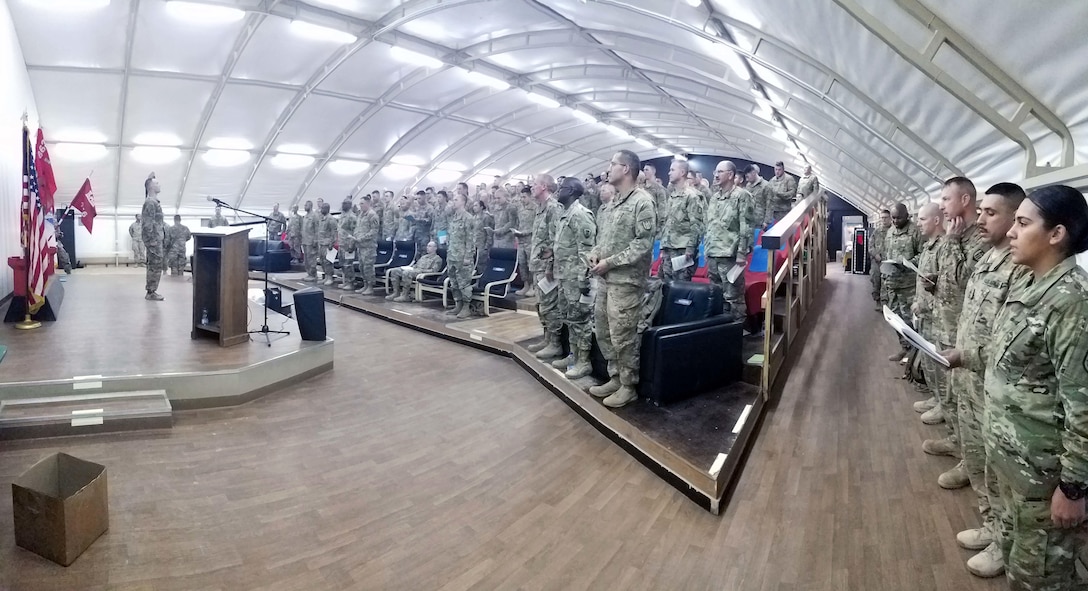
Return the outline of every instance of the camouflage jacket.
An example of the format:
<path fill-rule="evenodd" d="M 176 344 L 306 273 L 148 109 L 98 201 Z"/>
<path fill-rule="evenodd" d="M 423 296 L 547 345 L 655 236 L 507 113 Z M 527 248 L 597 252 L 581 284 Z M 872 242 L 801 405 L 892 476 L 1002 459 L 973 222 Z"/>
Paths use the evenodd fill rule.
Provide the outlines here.
<path fill-rule="evenodd" d="M 610 268 L 603 276 L 607 283 L 643 286 L 649 276 L 655 231 L 655 213 L 653 199 L 643 188 L 636 187 L 625 194 L 617 194 L 609 204 L 606 223 L 602 225 L 592 255 L 607 263 Z"/>
<path fill-rule="evenodd" d="M 428 213 L 430 220 L 428 230 L 432 236 L 437 236 L 438 231 L 444 231 L 449 232 L 449 221 L 451 216 L 448 204 L 442 204 L 428 209 Z"/>
<path fill-rule="evenodd" d="M 533 230 L 537 208 L 535 200 L 522 198 L 515 204 L 517 221 L 516 229 L 520 232 L 527 235 L 520 238 L 519 243 L 529 244 L 531 234 Z"/>
<path fill-rule="evenodd" d="M 655 182 L 647 182 L 644 188 L 651 196 L 653 201 L 656 215 L 656 226 L 658 230 L 658 237 L 660 237 L 660 233 L 667 215 L 669 195 L 663 186 Z"/>
<path fill-rule="evenodd" d="M 448 224 L 447 259 L 457 264 L 475 258 L 475 246 L 473 234 L 473 222 L 471 214 L 462 210 L 450 213 L 447 219 Z"/>
<path fill-rule="evenodd" d="M 1041 277 L 1027 276 L 1014 284 L 995 322 L 985 378 L 986 401 L 984 433 L 988 465 L 1016 491 L 1029 499 L 1049 500 L 1059 481 L 1088 485 L 1088 338 L 1088 274 L 1078 266 L 1074 257 L 1069 257 Z"/>
<path fill-rule="evenodd" d="M 878 226 L 874 226 L 869 233 L 868 250 L 870 257 L 874 257 L 879 259 L 883 259 L 883 247 L 888 228 L 881 228 Z"/>
<path fill-rule="evenodd" d="M 532 231 L 531 244 L 529 254 L 529 268 L 534 273 L 543 273 L 551 270 L 554 258 L 552 252 L 555 232 L 561 209 L 558 203 L 553 197 L 549 196 L 543 203 L 537 205 Z"/>
<path fill-rule="evenodd" d="M 768 182 L 760 176 L 755 183 L 751 183 L 745 188 L 753 195 L 753 212 L 751 220 L 751 226 L 760 228 L 771 221 L 775 196 L 774 190 Z"/>
<path fill-rule="evenodd" d="M 382 216 L 382 238 L 389 240 L 394 239 L 404 213 L 394 204 L 390 204 L 385 209 Z"/>
<path fill-rule="evenodd" d="M 370 245 L 371 250 L 375 247 L 379 236 L 380 229 L 379 216 L 372 208 L 371 210 L 357 214 L 356 218 L 356 222 L 353 235 L 356 242 L 360 245 Z"/>
<path fill-rule="evenodd" d="M 967 284 L 961 313 L 959 318 L 955 348 L 963 353 L 963 367 L 980 375 L 984 373 L 987 361 L 986 351 L 992 339 L 995 320 L 1007 297 L 1011 285 L 1024 279 L 1030 272 L 1029 268 L 1013 263 L 1008 246 L 1001 248 L 993 248 L 986 253 L 976 266 Z"/>
<path fill-rule="evenodd" d="M 302 217 L 301 235 L 303 244 L 311 245 L 318 243 L 318 223 L 320 219 L 320 212 L 312 211 Z"/>
<path fill-rule="evenodd" d="M 423 253 L 411 266 L 416 275 L 423 273 L 437 273 L 441 272 L 445 264 L 441 257 L 437 254 Z"/>
<path fill-rule="evenodd" d="M 579 202 L 576 201 L 562 211 L 556 225 L 554 244 L 554 278 L 558 280 L 585 281 L 588 286 L 588 256 L 594 246 L 597 230 L 592 213 Z"/>
<path fill-rule="evenodd" d="M 821 193 L 821 187 L 818 178 L 815 174 L 801 177 L 797 189 L 800 199 L 805 199 L 815 193 Z"/>
<path fill-rule="evenodd" d="M 983 239 L 976 224 L 970 224 L 961 236 L 946 234 L 941 240 L 935 296 L 938 306 L 937 322 L 942 346 L 952 346 L 956 341 L 956 332 L 967 283 L 977 264 L 990 248 L 990 244 Z"/>
<path fill-rule="evenodd" d="M 938 258 L 940 250 L 940 236 L 925 240 L 918 258 L 917 266 L 922 274 L 916 277 L 915 299 L 918 309 L 918 316 L 927 324 L 935 321 L 936 305 L 934 294 L 927 290 L 927 287 L 932 288 L 922 276 L 933 276 L 937 274 L 938 268 Z"/>
<path fill-rule="evenodd" d="M 583 194 L 579 199 L 580 203 L 594 214 L 600 209 L 601 203 L 599 195 L 599 189 L 596 187 L 590 187 L 586 186 Z"/>
<path fill-rule="evenodd" d="M 229 226 L 228 220 L 221 214 L 216 214 L 210 219 L 209 227 Z"/>
<path fill-rule="evenodd" d="M 274 220 L 267 223 L 267 229 L 269 234 L 278 235 L 282 234 L 285 231 L 287 223 L 287 218 L 282 212 L 276 211 L 268 216 Z"/>
<path fill-rule="evenodd" d="M 494 240 L 494 228 L 495 220 L 493 215 L 488 210 L 482 210 L 478 215 L 474 215 L 474 238 L 476 249 L 481 252 L 491 249 Z"/>
<path fill-rule="evenodd" d="M 141 238 L 144 243 L 151 246 L 164 245 L 165 229 L 163 211 L 158 200 L 150 196 L 145 199 L 141 214 Z"/>
<path fill-rule="evenodd" d="M 686 185 L 678 187 L 670 185 L 670 194 L 662 222 L 663 226 L 659 232 L 661 239 L 661 248 L 687 249 L 693 255 L 698 248 L 699 242 L 704 230 L 705 213 L 702 198 L 694 188 Z"/>
<path fill-rule="evenodd" d="M 518 224 L 517 213 L 517 208 L 513 205 L 509 203 L 501 206 L 496 205 L 492 212 L 494 220 L 494 246 L 504 248 L 513 248 L 515 240 L 511 230 L 516 229 Z"/>
<path fill-rule="evenodd" d="M 734 186 L 728 193 L 719 189 L 711 198 L 705 217 L 705 254 L 709 257 L 724 257 L 731 258 L 748 255 L 751 250 L 753 237 L 753 230 L 750 224 L 753 197 L 747 190 Z"/>
<path fill-rule="evenodd" d="M 184 224 L 174 224 L 166 228 L 165 245 L 166 249 L 173 252 L 184 252 L 185 250 L 187 241 L 191 239 L 191 232 Z"/>
<path fill-rule="evenodd" d="M 317 221 L 317 241 L 319 245 L 325 248 L 330 248 L 336 240 L 338 231 L 338 223 L 335 217 L 330 214 L 329 215 L 319 214 Z"/>
<path fill-rule="evenodd" d="M 769 183 L 774 194 L 774 200 L 773 205 L 774 209 L 790 209 L 792 201 L 797 193 L 797 184 L 795 179 L 789 174 L 783 173 L 782 177 L 772 177 Z"/>
<path fill-rule="evenodd" d="M 133 222 L 129 227 L 129 235 L 133 242 L 142 242 L 141 233 L 141 222 Z"/>
<path fill-rule="evenodd" d="M 881 266 L 882 279 L 890 289 L 903 289 L 913 287 L 915 281 L 914 272 L 900 264 L 890 265 L 892 261 L 908 260 L 915 264 L 921 249 L 922 239 L 914 224 L 908 222 L 903 228 L 892 226 L 886 232 L 883 245 L 883 260 L 890 264 Z M 891 272 L 887 270 L 890 266 L 895 268 Z"/>
<path fill-rule="evenodd" d="M 338 220 L 337 229 L 337 241 L 341 249 L 345 249 L 351 251 L 355 250 L 356 244 L 354 235 L 357 223 L 357 214 L 352 211 L 341 213 Z"/>
<path fill-rule="evenodd" d="M 303 220 L 302 216 L 293 213 L 288 217 L 287 228 L 287 232 L 288 238 L 293 238 L 300 237 L 302 232 L 302 226 Z"/>

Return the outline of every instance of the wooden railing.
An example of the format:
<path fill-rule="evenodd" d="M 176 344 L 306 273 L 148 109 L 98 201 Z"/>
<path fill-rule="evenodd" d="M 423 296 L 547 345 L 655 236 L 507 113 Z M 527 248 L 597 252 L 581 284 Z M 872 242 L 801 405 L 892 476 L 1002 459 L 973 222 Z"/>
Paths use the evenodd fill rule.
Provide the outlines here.
<path fill-rule="evenodd" d="M 814 194 L 793 207 L 789 213 L 761 236 L 760 245 L 768 253 L 766 290 L 763 295 L 764 323 L 763 358 L 761 384 L 764 400 L 768 399 L 776 379 L 784 363 L 789 349 L 813 301 L 816 293 L 826 274 L 827 264 L 827 206 L 821 194 Z M 786 259 L 780 266 L 776 259 L 777 251 L 786 244 Z"/>

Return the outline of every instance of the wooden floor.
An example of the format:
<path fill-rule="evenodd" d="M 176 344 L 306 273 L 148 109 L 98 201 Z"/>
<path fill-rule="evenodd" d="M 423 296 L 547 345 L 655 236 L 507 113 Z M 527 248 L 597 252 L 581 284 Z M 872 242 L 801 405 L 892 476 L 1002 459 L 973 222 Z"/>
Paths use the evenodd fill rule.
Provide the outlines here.
<path fill-rule="evenodd" d="M 872 308 L 868 278 L 832 272 L 824 285 L 816 325 L 766 421 L 723 517 L 715 517 L 694 504 L 602 436 L 510 360 L 336 307 L 328 307 L 330 336 L 337 340 L 336 370 L 239 408 L 180 413 L 172 431 L 11 443 L 0 450 L 0 485 L 52 451 L 61 450 L 108 466 L 112 530 L 67 570 L 14 547 L 10 519 L 0 518 L 0 589 L 301 589 L 659 589 L 884 591 L 1003 589 L 1004 580 L 976 580 L 962 566 L 969 554 L 955 546 L 954 533 L 975 523 L 969 490 L 942 491 L 935 480 L 954 460 L 924 456 L 920 442 L 940 429 L 923 426 L 909 406 L 918 396 L 894 377 L 898 369 L 884 359 L 895 343 Z M 0 494 L 0 517 L 10 511 L 10 495 Z"/>
<path fill-rule="evenodd" d="M 273 358 L 300 348 L 295 320 L 270 312 L 269 328 L 290 330 L 294 338 L 282 339 L 274 334 L 270 348 L 258 334 L 255 341 L 225 348 L 208 339 L 191 340 L 192 284 L 184 277 L 167 275 L 162 278 L 159 290 L 166 300 L 158 302 L 144 300 L 144 268 L 81 268 L 66 278 L 64 299 L 56 322 L 45 322 L 40 330 L 20 331 L 5 324 L 0 342 L 8 346 L 8 355 L 0 365 L 0 383 L 69 378 L 86 375 L 110 376 L 174 372 L 209 371 L 236 368 Z M 259 329 L 263 321 L 263 307 L 250 301 L 250 329 Z M 255 282 L 251 282 L 250 288 L 261 287 Z"/>

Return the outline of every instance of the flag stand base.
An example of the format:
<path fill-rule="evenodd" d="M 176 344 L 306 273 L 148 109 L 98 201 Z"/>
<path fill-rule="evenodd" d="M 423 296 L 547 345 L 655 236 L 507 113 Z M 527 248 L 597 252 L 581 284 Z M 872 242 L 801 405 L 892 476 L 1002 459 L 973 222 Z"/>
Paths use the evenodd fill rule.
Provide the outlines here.
<path fill-rule="evenodd" d="M 22 330 L 28 330 L 40 328 L 42 325 L 41 321 L 33 320 L 29 314 L 25 315 L 25 319 L 19 322 L 15 323 L 15 328 Z"/>

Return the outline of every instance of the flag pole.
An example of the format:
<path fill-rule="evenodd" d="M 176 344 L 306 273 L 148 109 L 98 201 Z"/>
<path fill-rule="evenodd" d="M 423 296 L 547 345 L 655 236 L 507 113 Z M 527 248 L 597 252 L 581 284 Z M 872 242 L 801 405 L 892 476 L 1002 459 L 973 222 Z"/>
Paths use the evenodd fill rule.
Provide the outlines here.
<path fill-rule="evenodd" d="M 22 215 L 20 223 L 24 225 L 22 231 L 26 238 L 24 246 L 24 262 L 26 289 L 24 297 L 24 305 L 25 315 L 24 320 L 15 323 L 15 329 L 30 330 L 40 328 L 43 324 L 39 321 L 33 320 L 29 309 L 31 304 L 30 296 L 31 292 L 30 277 L 30 222 L 29 207 L 33 206 L 28 202 L 26 215 Z M 27 155 L 28 135 L 28 114 L 25 109 L 22 116 L 24 136 L 23 157 L 25 161 Z M 24 166 L 23 174 L 27 173 Z"/>

